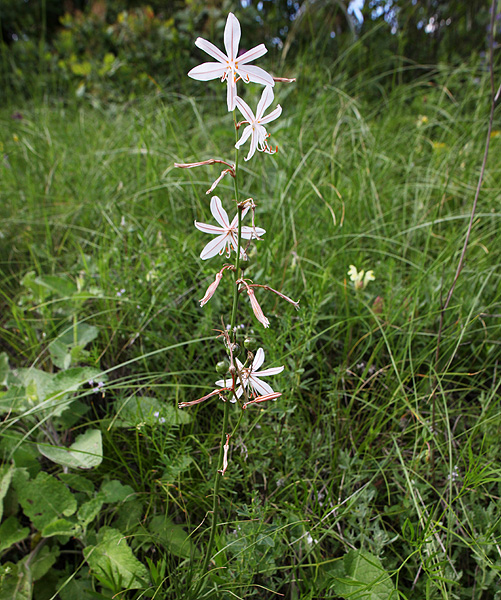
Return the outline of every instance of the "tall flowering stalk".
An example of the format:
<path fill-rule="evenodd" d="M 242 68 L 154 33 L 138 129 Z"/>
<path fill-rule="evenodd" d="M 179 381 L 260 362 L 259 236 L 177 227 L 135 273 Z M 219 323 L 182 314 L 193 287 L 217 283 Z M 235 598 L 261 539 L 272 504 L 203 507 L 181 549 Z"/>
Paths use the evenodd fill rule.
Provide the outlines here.
<path fill-rule="evenodd" d="M 238 158 L 239 148 L 249 141 L 249 150 L 245 160 L 251 160 L 257 151 L 269 154 L 276 152 L 270 145 L 266 125 L 280 116 L 282 109 L 279 104 L 268 115 L 264 114 L 274 101 L 273 87 L 276 81 L 290 82 L 295 80 L 273 77 L 261 68 L 248 64 L 267 53 L 263 43 L 239 56 L 238 51 L 241 34 L 239 20 L 229 12 L 224 33 L 225 54 L 209 41 L 199 38 L 194 43 L 218 62 L 205 63 L 192 69 L 187 75 L 201 81 L 219 79 L 227 84 L 227 109 L 234 114 L 232 121 L 235 128 L 235 163 L 210 158 L 200 162 L 176 164 L 179 168 L 191 168 L 219 163 L 227 166 L 206 192 L 210 194 L 227 174 L 234 180 L 234 205 L 236 213 L 231 222 L 219 196 L 211 197 L 210 210 L 217 225 L 195 222 L 195 227 L 202 232 L 214 236 L 201 251 L 200 258 L 205 261 L 223 254 L 228 261 L 234 257 L 234 262 L 226 263 L 215 274 L 215 278 L 199 301 L 202 308 L 217 292 L 221 281 L 233 273 L 231 312 L 229 327 L 220 331 L 228 359 L 218 363 L 216 371 L 225 377 L 215 382 L 218 388 L 200 398 L 181 403 L 178 407 L 183 408 L 213 400 L 223 401 L 224 408 L 220 448 L 215 475 L 211 531 L 202 569 L 202 575 L 195 587 L 194 596 L 200 591 L 209 566 L 218 518 L 218 494 L 221 480 L 229 466 L 230 440 L 235 434 L 245 410 L 251 406 L 279 398 L 282 394 L 273 390 L 269 383 L 260 378 L 278 375 L 285 367 L 261 369 L 265 359 L 263 347 L 258 349 L 255 339 L 247 338 L 243 344 L 246 352 L 245 361 L 241 362 L 236 355 L 239 350 L 236 323 L 239 301 L 243 293 L 248 297 L 250 306 L 257 321 L 267 328 L 270 324 L 258 301 L 256 290 L 271 291 L 292 304 L 298 310 L 299 304 L 266 284 L 259 284 L 243 278 L 241 262 L 248 260 L 247 248 L 254 241 L 260 241 L 267 231 L 255 225 L 255 211 L 257 206 L 252 198 L 240 200 Z M 239 82 L 262 84 L 264 88 L 255 112 L 238 95 Z M 229 411 L 233 403 L 239 411 L 236 427 L 229 431 Z M 237 108 L 245 119 L 237 124 L 235 108 Z M 251 222 L 243 226 L 243 220 L 250 212 Z M 239 139 L 239 128 L 245 126 Z"/>

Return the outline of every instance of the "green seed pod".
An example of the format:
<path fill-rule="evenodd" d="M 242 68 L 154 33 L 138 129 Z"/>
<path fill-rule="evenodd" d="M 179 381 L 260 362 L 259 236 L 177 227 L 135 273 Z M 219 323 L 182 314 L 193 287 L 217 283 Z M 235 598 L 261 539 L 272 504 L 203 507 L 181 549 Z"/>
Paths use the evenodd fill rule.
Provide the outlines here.
<path fill-rule="evenodd" d="M 229 366 L 230 366 L 228 361 L 227 360 L 223 360 L 219 362 L 218 362 L 216 366 L 216 370 L 218 374 L 225 374 L 228 372 Z"/>
<path fill-rule="evenodd" d="M 252 337 L 249 337 L 244 340 L 244 345 L 246 349 L 252 352 L 254 352 L 255 351 L 257 347 L 257 343 L 256 339 Z"/>

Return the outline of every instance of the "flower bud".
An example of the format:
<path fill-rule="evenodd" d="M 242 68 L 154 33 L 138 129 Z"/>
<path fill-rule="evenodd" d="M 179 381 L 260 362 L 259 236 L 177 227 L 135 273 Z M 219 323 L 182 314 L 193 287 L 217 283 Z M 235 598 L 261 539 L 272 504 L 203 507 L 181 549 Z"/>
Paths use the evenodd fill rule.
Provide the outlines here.
<path fill-rule="evenodd" d="M 218 374 L 225 374 L 228 372 L 229 366 L 230 366 L 228 361 L 227 360 L 223 360 L 218 362 L 216 366 L 216 370 Z"/>
<path fill-rule="evenodd" d="M 257 348 L 257 343 L 256 339 L 252 337 L 249 337 L 244 340 L 244 345 L 246 349 L 252 352 L 254 352 Z"/>
<path fill-rule="evenodd" d="M 231 350 L 234 357 L 239 356 L 241 348 L 240 348 L 239 344 L 235 343 L 232 343 L 231 346 Z M 227 350 L 228 355 L 230 355 L 230 350 L 228 347 Z"/>

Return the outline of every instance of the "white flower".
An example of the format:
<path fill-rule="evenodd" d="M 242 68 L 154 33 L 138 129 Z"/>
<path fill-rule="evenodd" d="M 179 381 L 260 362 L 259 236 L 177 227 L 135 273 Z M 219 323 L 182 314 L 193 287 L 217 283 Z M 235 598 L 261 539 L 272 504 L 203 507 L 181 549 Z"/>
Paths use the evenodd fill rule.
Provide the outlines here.
<path fill-rule="evenodd" d="M 238 50 L 241 34 L 241 28 L 238 20 L 231 11 L 228 16 L 224 32 L 224 43 L 227 56 L 212 43 L 199 37 L 194 44 L 219 62 L 212 62 L 204 63 L 190 70 L 188 75 L 196 80 L 207 81 L 218 78 L 222 81 L 227 81 L 227 105 L 229 111 L 233 111 L 235 107 L 235 101 L 237 94 L 236 83 L 240 77 L 245 83 L 253 82 L 264 85 L 270 86 L 274 85 L 273 77 L 260 67 L 246 65 L 268 52 L 263 43 L 238 56 Z"/>
<path fill-rule="evenodd" d="M 226 250 L 228 258 L 232 248 L 237 252 L 238 246 L 237 242 L 238 230 L 238 212 L 230 224 L 228 216 L 222 205 L 221 200 L 216 196 L 212 196 L 210 207 L 213 216 L 220 225 L 220 227 L 197 222 L 195 220 L 195 225 L 200 231 L 218 236 L 206 245 L 200 254 L 200 258 L 204 260 L 212 257 L 218 254 L 222 254 Z M 241 226 L 241 235 L 242 239 L 255 239 L 267 233 L 263 228 L 256 227 Z M 246 255 L 244 250 L 241 246 L 240 251 L 240 256 L 245 259 Z M 242 212 L 242 220 L 247 213 L 250 207 L 246 207 Z"/>
<path fill-rule="evenodd" d="M 243 393 L 243 388 L 251 388 L 250 396 L 266 396 L 275 393 L 269 384 L 260 380 L 261 377 L 279 374 L 284 370 L 284 366 L 266 369 L 262 371 L 257 370 L 264 364 L 265 355 L 263 349 L 259 348 L 256 353 L 251 367 L 244 368 L 243 364 L 236 357 L 237 368 L 238 372 L 237 381 L 240 385 L 236 390 L 236 395 L 239 399 Z M 215 383 L 221 387 L 228 387 L 232 385 L 232 380 L 220 380 Z M 234 397 L 230 400 L 234 402 L 236 401 Z"/>
<path fill-rule="evenodd" d="M 249 160 L 254 154 L 256 149 L 270 154 L 274 152 L 269 146 L 266 141 L 269 136 L 266 131 L 264 125 L 274 120 L 280 116 L 282 109 L 279 104 L 268 116 L 263 116 L 264 112 L 270 105 L 275 97 L 271 86 L 266 86 L 257 107 L 255 117 L 249 106 L 239 97 L 236 98 L 236 104 L 248 124 L 241 137 L 234 147 L 238 148 L 245 143 L 251 135 L 250 149 L 245 161 Z"/>
<path fill-rule="evenodd" d="M 367 271 L 364 276 L 364 270 L 358 271 L 354 265 L 350 265 L 348 273 L 350 280 L 354 282 L 355 289 L 359 290 L 366 288 L 370 281 L 374 281 L 375 279 L 374 272 L 371 270 Z"/>

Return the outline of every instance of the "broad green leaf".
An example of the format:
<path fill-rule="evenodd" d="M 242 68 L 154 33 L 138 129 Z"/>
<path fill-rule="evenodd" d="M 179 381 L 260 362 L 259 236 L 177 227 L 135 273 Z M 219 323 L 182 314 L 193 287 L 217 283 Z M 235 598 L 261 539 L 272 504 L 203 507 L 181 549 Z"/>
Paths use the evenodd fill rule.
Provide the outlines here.
<path fill-rule="evenodd" d="M 50 343 L 48 347 L 51 357 L 53 363 L 60 369 L 66 370 L 70 367 L 72 358 L 70 350 L 67 345 L 63 343 L 58 339 L 57 339 Z"/>
<path fill-rule="evenodd" d="M 41 533 L 42 537 L 46 538 L 56 536 L 74 536 L 81 532 L 81 526 L 74 520 L 70 520 L 62 518 L 51 522 L 42 529 Z"/>
<path fill-rule="evenodd" d="M 31 600 L 32 596 L 32 583 L 30 570 L 25 568 L 24 565 L 8 562 L 0 567 L 0 600 Z"/>
<path fill-rule="evenodd" d="M 125 503 L 119 504 L 116 513 L 116 519 L 113 524 L 116 528 L 125 533 L 136 530 L 138 524 L 143 518 L 145 511 L 142 501 L 137 498 Z"/>
<path fill-rule="evenodd" d="M 50 460 L 60 465 L 72 468 L 90 469 L 99 465 L 103 461 L 102 440 L 101 431 L 91 429 L 78 436 L 73 444 L 69 448 L 45 445 L 38 445 L 39 452 Z"/>
<path fill-rule="evenodd" d="M 174 523 L 164 516 L 160 515 L 155 517 L 150 521 L 149 528 L 150 532 L 154 534 L 155 539 L 159 541 L 172 555 L 184 558 L 198 558 L 199 552 L 192 542 L 182 526 Z"/>
<path fill-rule="evenodd" d="M 397 596 L 392 579 L 382 565 L 379 559 L 370 553 L 362 550 L 352 550 L 344 556 L 342 567 L 334 577 L 334 583 L 333 588 L 336 594 L 348 600 L 396 600 Z"/>
<path fill-rule="evenodd" d="M 74 490 L 81 492 L 94 493 L 95 487 L 92 481 L 84 476 L 73 473 L 63 473 L 59 475 L 59 479 Z"/>
<path fill-rule="evenodd" d="M 35 444 L 26 440 L 24 435 L 10 430 L 0 434 L 0 452 L 8 461 L 12 460 L 16 468 L 27 469 L 33 478 L 41 469 L 39 460 L 39 454 Z"/>
<path fill-rule="evenodd" d="M 100 370 L 90 367 L 75 367 L 65 371 L 61 371 L 54 375 L 52 385 L 51 394 L 63 391 L 67 393 L 76 392 L 82 385 L 86 384 L 90 381 L 99 378 L 104 380 Z"/>
<path fill-rule="evenodd" d="M 149 579 L 147 569 L 134 555 L 125 538 L 120 531 L 109 527 L 104 527 L 99 530 L 98 537 L 98 543 L 94 546 L 89 546 L 84 549 L 84 556 L 92 571 L 96 574 L 101 576 L 107 573 L 111 573 L 115 581 L 120 580 L 124 588 L 139 589 L 145 586 Z"/>
<path fill-rule="evenodd" d="M 98 337 L 99 331 L 97 327 L 84 323 L 78 323 L 76 328 L 69 328 L 62 334 L 56 340 L 69 347 L 78 346 L 84 347 L 89 343 Z"/>
<path fill-rule="evenodd" d="M 0 552 L 8 548 L 12 545 L 21 541 L 29 535 L 30 531 L 29 527 L 22 527 L 16 517 L 12 516 L 0 524 Z"/>
<path fill-rule="evenodd" d="M 113 503 L 126 501 L 130 501 L 135 497 L 135 493 L 132 487 L 128 485 L 123 485 L 117 480 L 112 480 L 103 483 L 101 487 L 101 491 L 104 495 L 104 501 L 107 503 Z"/>
<path fill-rule="evenodd" d="M 62 600 L 89 600 L 93 598 L 93 590 L 92 579 L 89 577 L 74 577 L 68 583 L 66 578 L 59 583 L 59 595 Z"/>
<path fill-rule="evenodd" d="M 54 564 L 58 557 L 60 552 L 58 547 L 50 548 L 49 546 L 45 545 L 38 551 L 33 559 L 29 564 L 29 569 L 31 573 L 31 578 L 33 582 L 38 580 L 48 572 Z M 27 557 L 20 562 L 26 565 Z"/>
<path fill-rule="evenodd" d="M 118 401 L 115 405 L 117 417 L 112 421 L 113 425 L 119 427 L 135 427 L 139 425 L 177 425 L 190 422 L 191 418 L 188 412 L 180 410 L 171 405 L 152 397 L 146 397 L 134 396 L 122 401 Z"/>
<path fill-rule="evenodd" d="M 61 429 L 66 430 L 73 428 L 85 415 L 90 409 L 90 405 L 83 402 L 77 399 L 72 399 L 71 404 L 71 410 L 65 410 L 61 415 L 57 417 L 57 424 Z"/>
<path fill-rule="evenodd" d="M 13 484 L 17 492 L 19 501 L 26 516 L 31 519 L 34 526 L 40 531 L 53 521 L 74 514 L 77 508 L 77 502 L 75 498 L 64 484 L 53 476 L 41 471 L 34 480 L 29 480 L 27 475 L 18 469 L 13 476 Z"/>
<path fill-rule="evenodd" d="M 13 472 L 15 468 L 9 465 L 0 466 L 0 523 L 3 515 L 3 500 L 9 488 Z"/>

